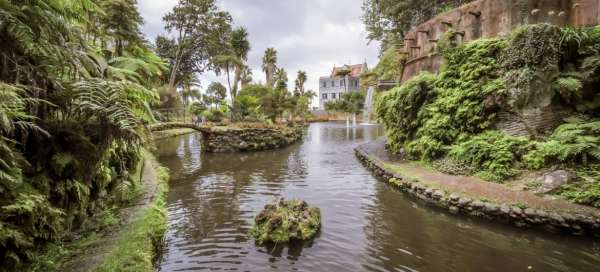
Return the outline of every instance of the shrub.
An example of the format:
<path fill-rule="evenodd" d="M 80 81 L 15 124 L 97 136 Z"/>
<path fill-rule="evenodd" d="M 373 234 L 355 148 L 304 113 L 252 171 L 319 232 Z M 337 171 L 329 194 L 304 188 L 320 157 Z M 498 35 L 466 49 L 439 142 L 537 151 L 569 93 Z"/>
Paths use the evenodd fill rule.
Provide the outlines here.
<path fill-rule="evenodd" d="M 578 163 L 582 163 L 586 164 L 590 159 L 600 160 L 600 121 L 584 122 L 580 122 L 564 124 L 558 127 L 550 137 L 545 141 L 535 143 L 535 148 L 524 156 L 524 160 L 529 168 L 535 169 L 539 169 L 545 166 L 560 163 L 574 164 Z"/>
<path fill-rule="evenodd" d="M 202 114 L 202 116 L 206 118 L 208 121 L 217 123 L 223 121 L 223 120 L 226 116 L 226 114 L 222 111 L 219 109 L 211 109 L 204 111 Z"/>
<path fill-rule="evenodd" d="M 561 189 L 560 194 L 570 200 L 580 204 L 591 205 L 600 208 L 600 164 L 596 164 L 588 167 L 581 167 L 576 169 L 577 179 L 575 183 L 564 185 Z"/>
<path fill-rule="evenodd" d="M 375 104 L 376 112 L 379 118 L 385 125 L 388 130 L 388 140 L 393 150 L 397 152 L 404 144 L 408 140 L 414 139 L 417 128 L 421 126 L 424 121 L 419 118 L 419 114 L 423 106 L 431 102 L 436 95 L 433 86 L 436 79 L 435 75 L 427 72 L 424 72 L 408 81 L 401 86 L 393 89 L 377 98 Z"/>
<path fill-rule="evenodd" d="M 451 147 L 449 155 L 453 160 L 467 164 L 473 167 L 477 171 L 477 175 L 486 180 L 499 182 L 513 176 L 517 173 L 514 168 L 515 162 L 519 160 L 522 146 L 526 145 L 527 139 L 519 137 L 512 137 L 497 131 L 488 131 L 481 134 L 471 137 L 467 140 Z"/>
<path fill-rule="evenodd" d="M 397 52 L 398 49 L 394 46 L 392 46 L 386 50 L 381 57 L 379 62 L 377 66 L 373 69 L 373 73 L 381 80 L 398 80 L 401 76 L 402 69 L 403 63 L 403 56 L 399 55 Z"/>

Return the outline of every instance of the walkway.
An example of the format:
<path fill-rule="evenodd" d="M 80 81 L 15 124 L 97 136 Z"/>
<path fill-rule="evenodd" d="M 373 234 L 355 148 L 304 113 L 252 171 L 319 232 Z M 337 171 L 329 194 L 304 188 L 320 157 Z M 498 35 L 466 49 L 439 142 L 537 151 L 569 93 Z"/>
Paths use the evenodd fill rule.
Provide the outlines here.
<path fill-rule="evenodd" d="M 362 152 L 370 158 L 375 163 L 396 174 L 413 179 L 417 179 L 423 184 L 433 189 L 438 189 L 474 199 L 484 200 L 496 203 L 522 206 L 549 211 L 561 212 L 571 214 L 582 214 L 591 215 L 597 218 L 600 218 L 600 210 L 592 207 L 575 204 L 565 200 L 555 199 L 549 199 L 538 196 L 528 191 L 520 191 L 514 190 L 505 185 L 488 182 L 475 177 L 460 176 L 456 176 L 445 174 L 419 164 L 419 163 L 406 161 L 388 153 L 385 149 L 385 140 L 379 140 L 361 146 L 357 148 L 357 152 Z"/>

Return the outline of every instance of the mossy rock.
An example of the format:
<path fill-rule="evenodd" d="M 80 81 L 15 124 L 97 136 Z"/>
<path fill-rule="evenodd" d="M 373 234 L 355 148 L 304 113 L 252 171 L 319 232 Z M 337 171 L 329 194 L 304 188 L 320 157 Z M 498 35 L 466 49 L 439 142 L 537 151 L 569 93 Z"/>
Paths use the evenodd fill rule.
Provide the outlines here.
<path fill-rule="evenodd" d="M 264 209 L 256 216 L 254 225 L 250 231 L 250 235 L 256 239 L 256 243 L 260 245 L 267 243 L 287 243 L 293 240 L 305 241 L 314 238 L 320 229 L 321 225 L 321 218 L 320 209 L 315 207 L 309 207 L 306 201 L 298 200 L 286 200 L 282 198 L 274 202 L 266 205 Z"/>

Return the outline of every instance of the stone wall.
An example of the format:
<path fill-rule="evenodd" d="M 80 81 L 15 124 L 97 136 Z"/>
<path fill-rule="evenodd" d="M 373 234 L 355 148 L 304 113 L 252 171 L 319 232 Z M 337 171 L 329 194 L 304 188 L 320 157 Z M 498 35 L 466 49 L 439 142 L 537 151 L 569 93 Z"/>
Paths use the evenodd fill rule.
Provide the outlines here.
<path fill-rule="evenodd" d="M 300 126 L 296 127 L 266 128 L 242 128 L 216 127 L 202 131 L 202 145 L 203 151 L 213 153 L 243 152 L 267 150 L 281 148 L 296 142 L 302 138 L 305 127 Z"/>
<path fill-rule="evenodd" d="M 593 26 L 599 23 L 600 0 L 478 0 L 462 6 L 440 15 L 416 27 L 406 35 L 401 53 L 407 55 L 407 61 L 405 65 L 401 81 L 404 82 L 422 71 L 438 72 L 442 61 L 441 57 L 436 52 L 436 45 L 441 36 L 451 28 L 457 31 L 455 38 L 458 42 L 464 42 L 484 38 L 503 36 L 508 34 L 517 27 L 524 24 L 549 23 L 561 26 L 571 25 L 578 26 Z"/>
<path fill-rule="evenodd" d="M 360 146 L 355 149 L 355 154 L 361 162 L 379 178 L 405 192 L 428 203 L 444 209 L 453 214 L 461 214 L 483 218 L 489 220 L 504 222 L 520 227 L 537 227 L 548 231 L 577 235 L 586 235 L 600 237 L 600 217 L 594 214 L 576 213 L 560 211 L 548 211 L 537 209 L 521 207 L 512 203 L 499 203 L 487 202 L 462 196 L 460 194 L 431 188 L 419 181 L 388 170 L 381 161 L 371 157 L 368 152 Z"/>

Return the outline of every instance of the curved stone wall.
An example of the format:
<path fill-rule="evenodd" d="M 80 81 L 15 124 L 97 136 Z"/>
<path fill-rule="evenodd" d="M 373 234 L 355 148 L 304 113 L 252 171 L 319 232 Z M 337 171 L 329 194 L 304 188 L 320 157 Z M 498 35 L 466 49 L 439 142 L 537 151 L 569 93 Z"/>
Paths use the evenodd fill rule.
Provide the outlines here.
<path fill-rule="evenodd" d="M 564 26 L 570 25 L 577 26 L 593 26 L 599 23 L 600 0 L 478 0 L 442 14 L 416 27 L 405 36 L 404 46 L 400 53 L 407 55 L 401 83 L 423 71 L 438 72 L 442 61 L 436 50 L 437 41 L 447 31 L 451 28 L 457 31 L 455 38 L 459 43 L 473 40 L 507 35 L 519 25 L 541 23 L 549 23 Z"/>
<path fill-rule="evenodd" d="M 224 128 L 216 127 L 209 130 L 202 131 L 202 145 L 203 151 L 213 153 L 243 152 L 269 150 L 274 149 L 281 148 L 291 144 L 301 139 L 305 127 L 288 127 L 279 129 L 259 128 Z"/>
<path fill-rule="evenodd" d="M 488 220 L 509 223 L 518 227 L 535 227 L 554 232 L 576 235 L 583 235 L 600 237 L 600 218 L 597 214 L 575 213 L 559 211 L 551 211 L 522 207 L 509 203 L 500 203 L 486 202 L 468 197 L 464 197 L 457 193 L 431 188 L 419 181 L 388 170 L 379 160 L 372 158 L 362 145 L 355 149 L 355 154 L 361 162 L 379 178 L 412 196 L 438 207 L 444 209 L 453 214 L 460 214 L 483 218 Z"/>

